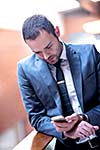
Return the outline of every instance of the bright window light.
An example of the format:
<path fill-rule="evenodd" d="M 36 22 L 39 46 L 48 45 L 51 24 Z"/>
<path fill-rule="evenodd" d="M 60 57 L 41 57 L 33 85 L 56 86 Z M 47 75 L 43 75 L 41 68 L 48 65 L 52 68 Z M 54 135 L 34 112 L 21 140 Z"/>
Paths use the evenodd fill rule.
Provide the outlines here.
<path fill-rule="evenodd" d="M 46 15 L 51 18 L 56 21 L 56 19 L 55 19 L 58 11 L 69 10 L 67 9 L 75 8 L 79 6 L 79 3 L 75 0 L 0 0 L 0 28 L 5 28 L 18 30 L 21 29 L 23 21 L 29 16 L 34 15 L 32 14 L 40 13 Z"/>

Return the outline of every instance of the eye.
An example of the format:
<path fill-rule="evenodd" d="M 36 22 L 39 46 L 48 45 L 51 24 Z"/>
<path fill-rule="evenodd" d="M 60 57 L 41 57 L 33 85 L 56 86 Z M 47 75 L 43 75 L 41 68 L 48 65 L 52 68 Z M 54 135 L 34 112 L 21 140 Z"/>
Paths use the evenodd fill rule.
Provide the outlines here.
<path fill-rule="evenodd" d="M 52 48 L 52 45 L 50 45 L 46 48 L 48 49 Z"/>
<path fill-rule="evenodd" d="M 40 54 L 41 54 L 40 50 L 39 52 L 34 52 L 39 55 Z"/>

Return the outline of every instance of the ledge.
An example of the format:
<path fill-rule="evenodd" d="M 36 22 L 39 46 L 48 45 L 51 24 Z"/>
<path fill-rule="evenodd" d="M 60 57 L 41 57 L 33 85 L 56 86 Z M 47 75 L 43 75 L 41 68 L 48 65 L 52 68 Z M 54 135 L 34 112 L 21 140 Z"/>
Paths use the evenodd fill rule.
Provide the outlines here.
<path fill-rule="evenodd" d="M 39 133 L 35 130 L 33 130 L 30 134 L 23 139 L 20 143 L 15 146 L 12 150 L 44 150 L 42 149 L 46 148 L 46 146 L 50 143 L 53 138 L 52 136 L 49 136 L 45 134 L 41 133 Z"/>

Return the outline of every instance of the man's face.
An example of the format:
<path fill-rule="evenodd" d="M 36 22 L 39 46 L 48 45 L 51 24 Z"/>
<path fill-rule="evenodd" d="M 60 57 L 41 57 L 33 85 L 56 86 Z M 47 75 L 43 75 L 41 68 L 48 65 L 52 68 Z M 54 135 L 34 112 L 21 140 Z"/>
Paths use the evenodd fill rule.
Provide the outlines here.
<path fill-rule="evenodd" d="M 45 31 L 46 30 L 41 30 L 40 35 L 34 40 L 26 40 L 26 42 L 30 48 L 31 48 L 33 52 L 37 54 L 38 56 L 39 57 L 44 60 L 50 64 L 54 64 L 58 61 L 60 53 L 61 53 L 62 49 L 62 45 L 60 41 L 52 34 Z"/>

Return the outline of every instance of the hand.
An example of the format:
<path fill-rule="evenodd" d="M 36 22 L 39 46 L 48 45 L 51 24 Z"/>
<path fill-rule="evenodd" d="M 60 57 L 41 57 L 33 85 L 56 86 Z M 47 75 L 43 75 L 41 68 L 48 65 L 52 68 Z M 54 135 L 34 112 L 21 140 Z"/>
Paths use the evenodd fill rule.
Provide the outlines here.
<path fill-rule="evenodd" d="M 53 124 L 58 132 L 69 131 L 74 127 L 76 123 L 78 123 L 80 119 L 78 114 L 75 113 L 69 116 L 65 117 L 66 122 L 60 122 L 52 121 Z"/>
<path fill-rule="evenodd" d="M 76 127 L 71 130 L 67 132 L 65 131 L 63 132 L 65 137 L 68 137 L 74 139 L 79 138 L 82 139 L 80 138 L 85 138 L 91 135 L 95 135 L 95 131 L 99 129 L 99 127 L 98 126 L 94 126 L 87 122 L 83 121 L 81 121 Z"/>
<path fill-rule="evenodd" d="M 74 124 L 72 125 L 74 125 L 79 122 L 82 121 L 80 117 L 81 116 L 75 113 L 72 114 L 72 115 L 65 117 L 66 121 L 69 122 L 73 122 Z"/>

